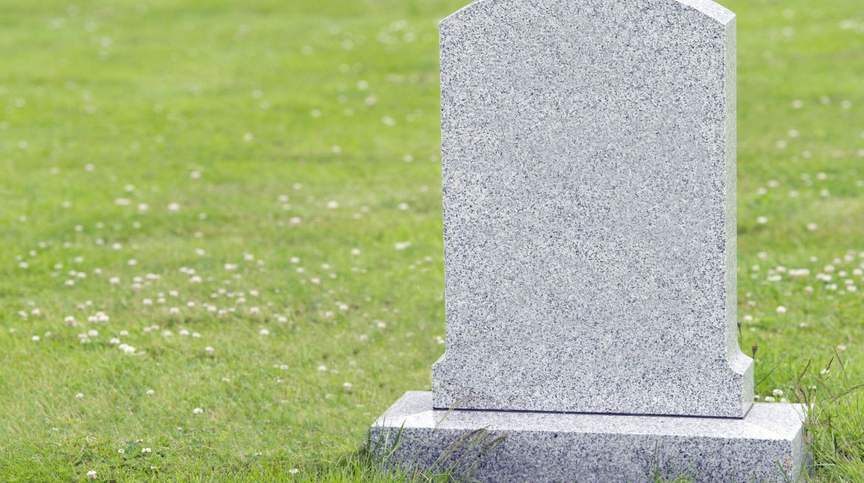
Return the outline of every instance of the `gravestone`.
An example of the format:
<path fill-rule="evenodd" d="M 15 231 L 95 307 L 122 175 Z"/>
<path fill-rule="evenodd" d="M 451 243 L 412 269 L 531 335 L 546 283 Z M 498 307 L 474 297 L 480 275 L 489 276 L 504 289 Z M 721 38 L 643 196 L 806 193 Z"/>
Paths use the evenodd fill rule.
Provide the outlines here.
<path fill-rule="evenodd" d="M 475 476 L 484 481 L 644 481 L 653 470 L 692 472 L 698 481 L 776 481 L 799 474 L 805 458 L 801 407 L 782 404 L 753 404 L 753 361 L 738 348 L 736 314 L 736 61 L 734 13 L 708 0 L 479 0 L 441 22 L 442 137 L 446 323 L 446 353 L 432 368 L 432 393 L 409 392 L 372 427 L 373 436 L 387 443 L 388 429 L 402 428 L 396 455 L 417 465 L 471 460 L 465 454 L 486 447 Z"/>

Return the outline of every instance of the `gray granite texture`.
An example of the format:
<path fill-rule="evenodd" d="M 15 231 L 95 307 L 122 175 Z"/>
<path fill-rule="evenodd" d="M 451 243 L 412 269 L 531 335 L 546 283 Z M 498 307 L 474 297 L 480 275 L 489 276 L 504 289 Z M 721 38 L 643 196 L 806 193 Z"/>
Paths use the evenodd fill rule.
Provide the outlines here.
<path fill-rule="evenodd" d="M 708 0 L 479 0 L 444 20 L 440 25 L 441 45 L 444 238 L 447 353 L 432 367 L 435 408 L 725 417 L 742 418 L 752 402 L 752 361 L 739 350 L 736 332 L 736 107 L 735 15 Z"/>
<path fill-rule="evenodd" d="M 391 462 L 418 468 L 454 469 L 457 476 L 467 476 L 489 483 L 545 482 L 628 483 L 654 482 L 653 476 L 690 477 L 699 483 L 796 482 L 808 457 L 805 449 L 801 406 L 785 404 L 755 404 L 744 419 L 499 412 L 493 411 L 432 411 L 432 394 L 428 392 L 408 392 L 371 427 L 371 440 L 378 450 L 389 449 L 398 440 Z"/>

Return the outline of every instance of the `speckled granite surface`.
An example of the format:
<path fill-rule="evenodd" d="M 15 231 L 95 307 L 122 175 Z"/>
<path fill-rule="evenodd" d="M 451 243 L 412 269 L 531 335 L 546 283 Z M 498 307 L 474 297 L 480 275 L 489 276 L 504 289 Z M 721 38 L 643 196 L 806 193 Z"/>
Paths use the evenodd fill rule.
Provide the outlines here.
<path fill-rule="evenodd" d="M 667 477 L 690 476 L 700 483 L 767 482 L 785 482 L 782 467 L 791 480 L 795 481 L 807 456 L 804 445 L 801 406 L 785 404 L 754 404 L 745 419 L 558 414 L 479 411 L 433 411 L 431 392 L 409 392 L 388 410 L 371 429 L 373 441 L 382 441 L 388 449 L 401 428 L 399 444 L 392 461 L 420 468 L 456 466 L 457 473 L 465 471 L 480 481 L 492 483 L 509 482 L 648 483 L 655 470 Z"/>
<path fill-rule="evenodd" d="M 742 417 L 752 402 L 752 361 L 740 352 L 736 338 L 735 229 L 735 15 L 708 0 L 479 0 L 441 22 L 442 116 L 447 350 L 433 368 L 434 406 L 440 408 L 555 411 L 599 413 Z"/>

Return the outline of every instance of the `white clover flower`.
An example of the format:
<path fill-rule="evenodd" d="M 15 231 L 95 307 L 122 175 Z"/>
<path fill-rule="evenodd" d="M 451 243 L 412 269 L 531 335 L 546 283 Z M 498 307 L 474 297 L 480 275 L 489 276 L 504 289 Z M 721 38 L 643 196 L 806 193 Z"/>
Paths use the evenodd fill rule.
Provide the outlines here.
<path fill-rule="evenodd" d="M 778 306 L 776 310 L 777 313 L 782 315 L 783 314 L 787 313 L 787 308 L 784 306 Z"/>
<path fill-rule="evenodd" d="M 197 407 L 193 409 L 193 414 L 203 414 L 204 412 L 203 408 Z"/>
<path fill-rule="evenodd" d="M 268 336 L 270 335 L 270 331 L 267 329 L 261 329 L 259 332 L 260 335 L 263 336 Z"/>
<path fill-rule="evenodd" d="M 95 480 L 98 478 L 97 473 L 95 470 L 91 470 L 86 473 L 87 477 L 91 480 Z"/>

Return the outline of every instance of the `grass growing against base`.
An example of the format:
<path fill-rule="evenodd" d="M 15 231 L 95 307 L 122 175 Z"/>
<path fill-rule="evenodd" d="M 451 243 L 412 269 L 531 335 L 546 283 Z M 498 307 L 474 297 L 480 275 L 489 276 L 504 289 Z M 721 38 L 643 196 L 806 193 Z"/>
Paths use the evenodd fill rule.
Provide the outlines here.
<path fill-rule="evenodd" d="M 457 0 L 254 0 L 239 2 L 224 0 L 6 0 L 0 4 L 0 396 L 0 481 L 85 481 L 92 470 L 99 481 L 425 481 L 422 475 L 381 476 L 359 450 L 367 426 L 405 390 L 429 388 L 429 365 L 442 353 L 444 329 L 436 21 L 465 3 Z M 864 229 L 864 19 L 859 0 L 734 1 L 726 4 L 739 14 L 739 307 L 742 348 L 758 345 L 756 376 L 760 397 L 800 399 L 807 390 L 822 408 L 814 433 L 815 481 L 864 480 L 864 412 L 859 395 L 840 395 L 864 378 Z M 795 382 L 810 360 L 808 375 Z"/>

